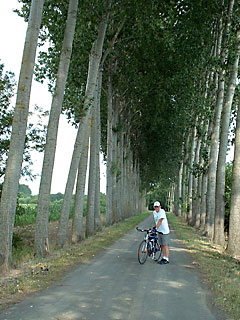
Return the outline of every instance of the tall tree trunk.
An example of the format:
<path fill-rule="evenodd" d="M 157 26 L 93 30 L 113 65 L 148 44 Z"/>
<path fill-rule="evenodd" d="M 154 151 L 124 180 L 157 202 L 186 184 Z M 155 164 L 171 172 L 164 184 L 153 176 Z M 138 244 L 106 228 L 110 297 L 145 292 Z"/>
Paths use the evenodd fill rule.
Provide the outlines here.
<path fill-rule="evenodd" d="M 98 93 L 98 86 L 96 82 L 96 85 L 93 104 L 91 123 L 91 127 L 90 150 L 89 172 L 88 189 L 87 205 L 86 224 L 86 237 L 88 237 L 94 234 L 95 214 L 95 209 L 96 211 L 95 205 L 96 177 L 97 153 L 96 138 L 96 134 L 97 126 L 96 124 L 98 98 L 97 99 Z"/>
<path fill-rule="evenodd" d="M 72 242 L 74 243 L 79 242 L 85 238 L 85 234 L 83 226 L 83 220 L 84 200 L 86 176 L 86 175 L 88 160 L 89 138 L 89 134 L 87 133 L 85 137 L 85 140 L 79 164 L 76 191 L 74 205 L 74 209 L 72 227 Z"/>
<path fill-rule="evenodd" d="M 207 211 L 206 202 L 207 193 L 208 173 L 208 160 L 209 148 L 208 139 L 211 135 L 212 129 L 212 121 L 211 117 L 206 116 L 205 122 L 205 134 L 202 140 L 201 151 L 201 163 L 200 163 L 203 173 L 201 177 L 198 178 L 202 180 L 198 183 L 201 185 L 201 190 L 199 202 L 199 220 L 197 216 L 196 224 L 196 228 L 200 228 L 201 232 L 205 230 L 206 220 L 206 209 Z M 212 71 L 207 75 L 206 88 L 205 96 L 206 102 L 206 108 L 212 109 L 210 107 L 215 99 L 215 86 L 213 86 L 215 73 Z M 212 49 L 211 56 L 216 56 L 216 45 L 213 45 Z M 211 89 L 212 86 L 214 89 Z"/>
<path fill-rule="evenodd" d="M 182 198 L 182 187 L 183 171 L 183 160 L 180 165 L 180 167 L 178 177 L 178 203 L 177 210 L 176 214 L 179 216 L 183 215 L 182 214 L 182 212 L 181 208 L 183 199 Z"/>
<path fill-rule="evenodd" d="M 118 221 L 117 216 L 117 173 L 118 169 L 117 158 L 117 127 L 118 107 L 118 103 L 117 99 L 114 99 L 113 108 L 113 119 L 112 146 L 112 203 L 113 217 L 113 221 L 114 223 Z"/>
<path fill-rule="evenodd" d="M 206 202 L 207 186 L 208 180 L 208 176 L 207 172 L 205 172 L 202 177 L 202 182 L 201 195 L 201 199 L 200 216 L 200 230 L 205 230 L 206 222 L 206 210 L 207 210 L 206 206 L 207 206 Z"/>
<path fill-rule="evenodd" d="M 206 227 L 207 207 L 207 197 L 208 177 L 208 158 L 207 160 L 205 156 L 202 163 L 203 171 L 202 181 L 201 198 L 200 218 L 200 230 L 207 232 L 206 231 Z M 208 142 L 207 142 L 212 132 L 212 123 L 211 118 L 208 122 L 207 127 L 204 145 L 205 153 L 205 154 L 209 154 L 210 152 L 210 146 Z"/>
<path fill-rule="evenodd" d="M 97 96 L 98 102 L 97 100 L 96 121 L 96 180 L 95 199 L 95 203 L 94 228 L 96 231 L 100 231 L 102 229 L 102 225 L 100 207 L 100 197 L 101 199 L 100 192 L 100 156 L 101 136 L 101 119 L 100 115 L 101 111 L 101 103 L 102 83 L 102 69 L 101 67 L 99 71 L 98 84 Z"/>
<path fill-rule="evenodd" d="M 196 223 L 196 219 L 197 213 L 199 207 L 198 202 L 200 196 L 198 192 L 198 178 L 196 174 L 197 173 L 193 174 L 193 192 L 192 197 L 193 195 L 192 208 L 192 219 L 191 224 L 193 227 Z M 198 135 L 197 138 L 194 162 L 195 165 L 199 165 L 200 149 L 201 143 L 201 139 Z"/>
<path fill-rule="evenodd" d="M 202 204 L 204 207 L 203 212 L 206 213 L 206 193 L 205 189 L 203 194 L 203 189 L 207 186 L 205 182 L 206 178 L 206 154 L 207 140 L 210 120 L 206 113 L 206 115 L 204 121 L 203 119 L 202 127 L 204 128 L 204 132 L 202 136 L 201 137 L 201 142 L 199 158 L 199 165 L 201 170 L 201 174 L 198 175 L 198 188 L 197 190 L 198 198 L 196 202 L 196 217 L 195 226 L 198 230 L 200 228 L 201 224 Z M 214 73 L 207 70 L 206 75 L 206 83 L 204 96 L 205 112 L 209 108 L 209 104 L 208 103 L 211 96 L 210 84 L 211 85 L 212 84 Z M 211 53 L 211 57 L 213 56 L 214 52 L 214 46 L 212 46 Z M 205 217 L 204 219 L 204 226 L 205 224 Z M 202 185 L 204 181 L 205 185 Z"/>
<path fill-rule="evenodd" d="M 112 163 L 113 135 L 112 126 L 113 128 L 113 96 L 112 79 L 112 75 L 111 66 L 110 64 L 109 71 L 108 81 L 107 102 L 108 107 L 107 126 L 107 177 L 106 198 L 106 225 L 109 225 L 113 223 L 113 205 L 112 207 L 113 202 L 112 198 L 113 192 L 113 182 L 112 167 Z"/>
<path fill-rule="evenodd" d="M 107 176 L 106 199 L 106 216 L 105 221 L 106 225 L 111 224 L 113 220 L 112 207 L 112 177 L 111 173 L 112 169 L 112 106 L 113 100 L 112 75 L 114 71 L 112 68 L 112 59 L 110 59 L 109 68 L 108 84 L 107 95 L 108 114 L 107 127 Z M 119 34 L 122 29 L 125 22 L 124 18 L 122 22 L 116 32 L 110 44 L 110 45 L 104 53 L 102 60 L 100 70 L 102 78 L 102 69 L 106 59 L 113 47 Z"/>
<path fill-rule="evenodd" d="M 120 169 L 120 160 L 119 156 L 120 152 L 120 148 L 119 144 L 121 132 L 120 130 L 117 134 L 116 154 L 116 163 L 117 167 L 116 178 L 116 186 L 115 193 L 116 209 L 116 213 L 117 221 L 120 221 L 121 219 L 121 212 L 120 193 L 121 195 L 120 186 L 120 174 L 121 176 Z"/>
<path fill-rule="evenodd" d="M 119 158 L 120 164 L 120 174 L 121 172 L 119 184 L 120 186 L 119 196 L 120 200 L 119 202 L 120 206 L 120 218 L 122 219 L 126 218 L 124 216 L 124 134 L 122 131 L 120 138 L 119 149 L 120 147 L 119 153 L 120 151 L 120 160 Z"/>
<path fill-rule="evenodd" d="M 220 20 L 219 27 L 219 31 L 218 52 L 221 48 L 220 60 L 221 58 L 221 65 L 219 73 L 218 84 L 218 90 L 217 97 L 216 106 L 213 125 L 213 129 L 211 139 L 211 146 L 209 166 L 208 177 L 207 205 L 207 235 L 212 239 L 214 235 L 215 208 L 216 182 L 217 161 L 218 157 L 219 140 L 220 124 L 224 97 L 225 77 L 226 72 L 225 67 L 225 63 L 228 56 L 228 50 L 227 43 L 229 35 L 229 28 L 231 23 L 231 19 L 233 8 L 234 0 L 230 0 L 229 2 L 227 18 L 226 20 L 224 33 L 222 38 L 222 23 Z"/>
<path fill-rule="evenodd" d="M 187 195 L 187 182 L 188 168 L 187 170 L 188 164 L 189 154 L 188 149 L 190 137 L 190 135 L 191 134 L 187 133 L 186 138 L 184 144 L 184 152 L 183 165 L 182 184 L 182 200 L 181 209 L 182 215 L 186 221 L 187 203 L 186 199 Z"/>
<path fill-rule="evenodd" d="M 96 181 L 95 200 L 95 206 L 94 225 L 94 230 L 97 231 L 101 231 L 102 229 L 101 210 L 101 201 L 100 182 L 100 160 L 99 151 L 97 155 L 96 170 Z"/>
<path fill-rule="evenodd" d="M 206 229 L 208 237 L 212 238 L 213 236 L 214 227 L 215 205 L 215 199 L 216 179 L 217 159 L 218 155 L 219 135 L 220 125 L 223 97 L 223 89 L 224 91 L 223 85 L 224 87 L 223 80 L 220 86 L 222 87 L 219 91 L 221 96 L 221 102 L 218 103 L 216 108 L 214 124 L 211 140 L 210 156 L 208 174 L 208 181 L 207 200 L 207 204 Z"/>
<path fill-rule="evenodd" d="M 233 170 L 232 177 L 231 198 L 230 213 L 229 232 L 229 236 L 227 249 L 228 253 L 235 257 L 240 258 L 240 223 L 239 225 L 240 217 L 240 183 L 239 185 L 240 177 L 240 109 L 238 106 L 238 111 L 236 123 L 236 129 L 235 146 L 234 151 Z"/>
<path fill-rule="evenodd" d="M 205 219 L 206 225 L 206 233 L 211 239 L 213 236 L 214 226 L 215 204 L 216 177 L 218 150 L 219 137 L 220 123 L 222 108 L 224 93 L 224 86 L 225 82 L 223 69 L 221 67 L 219 74 L 216 75 L 217 86 L 218 90 L 213 123 L 211 138 L 210 151 L 210 155 L 209 159 L 207 192 L 206 205 L 206 221 Z M 219 56 L 220 49 L 222 40 L 222 21 L 219 22 L 219 28 L 217 56 Z"/>
<path fill-rule="evenodd" d="M 92 108 L 92 103 L 94 95 L 100 63 L 102 55 L 102 51 L 105 34 L 107 26 L 107 20 L 105 15 L 99 27 L 98 38 L 94 43 L 90 54 L 88 75 L 85 98 L 84 105 L 84 109 L 88 111 L 82 119 L 78 130 L 76 139 L 71 163 L 66 187 L 61 211 L 59 226 L 57 237 L 57 242 L 59 247 L 63 247 L 67 239 L 68 225 L 72 196 L 77 171 L 82 151 L 83 146 L 83 142 L 85 139 L 85 135 L 90 125 L 90 119 Z"/>
<path fill-rule="evenodd" d="M 56 85 L 52 102 L 49 119 L 45 149 L 43 163 L 40 185 L 37 210 L 35 234 L 35 255 L 44 256 L 49 253 L 48 238 L 48 227 L 49 209 L 51 185 L 56 148 L 59 119 L 61 111 L 70 62 L 73 42 L 77 17 L 78 4 L 78 0 L 69 0 L 68 14 L 65 31 L 62 47 L 57 77 Z"/>
<path fill-rule="evenodd" d="M 222 116 L 220 143 L 218 162 L 217 171 L 216 194 L 216 207 L 215 212 L 214 235 L 214 242 L 223 245 L 225 244 L 224 226 L 225 208 L 225 180 L 226 162 L 226 158 L 228 142 L 228 136 L 230 120 L 231 110 L 234 95 L 235 91 L 237 78 L 238 74 L 239 56 L 240 52 L 240 30 L 238 30 L 236 38 L 236 46 L 235 59 L 232 65 L 230 75 Z"/>
<path fill-rule="evenodd" d="M 200 225 L 200 217 L 201 201 L 202 184 L 202 175 L 199 175 L 197 185 L 197 198 L 195 204 L 195 228 L 199 229 Z"/>
<path fill-rule="evenodd" d="M 196 146 L 196 136 L 197 132 L 196 129 L 197 119 L 196 122 L 192 132 L 192 139 L 191 143 L 192 143 L 191 147 L 190 160 L 190 164 L 189 162 L 190 169 L 188 179 L 188 202 L 189 208 L 187 220 L 188 220 L 188 224 L 192 225 L 192 213 L 193 207 L 192 209 L 193 197 L 193 176 L 192 169 L 193 171 L 194 158 Z"/>
<path fill-rule="evenodd" d="M 27 123 L 29 110 L 29 104 L 33 73 L 38 39 L 43 8 L 44 0 L 32 0 L 27 31 L 25 41 L 20 74 L 17 92 L 17 97 L 13 121 L 11 138 L 5 175 L 2 191 L 0 209 L 0 271 L 6 271 L 10 268 L 12 261 L 12 241 L 15 216 L 19 181 L 23 156 L 25 141 Z"/>
<path fill-rule="evenodd" d="M 205 119 L 206 124 L 204 129 L 205 133 L 201 139 L 200 153 L 199 158 L 199 165 L 201 169 L 201 174 L 199 174 L 198 179 L 197 195 L 198 195 L 196 202 L 196 213 L 195 226 L 197 229 L 201 227 L 201 219 L 204 214 L 204 219 L 202 219 L 202 223 L 205 227 L 206 204 L 206 194 L 207 188 L 206 179 L 207 181 L 206 175 L 207 177 L 206 168 L 206 158 L 205 160 L 206 155 L 207 139 L 209 127 L 209 119 Z M 207 99 L 207 95 L 206 93 L 206 97 Z"/>
<path fill-rule="evenodd" d="M 128 216 L 128 198 L 127 181 L 127 153 L 126 146 L 127 142 L 126 133 L 123 137 L 123 195 L 122 199 L 123 205 L 123 214 L 124 218 L 127 218 Z"/>

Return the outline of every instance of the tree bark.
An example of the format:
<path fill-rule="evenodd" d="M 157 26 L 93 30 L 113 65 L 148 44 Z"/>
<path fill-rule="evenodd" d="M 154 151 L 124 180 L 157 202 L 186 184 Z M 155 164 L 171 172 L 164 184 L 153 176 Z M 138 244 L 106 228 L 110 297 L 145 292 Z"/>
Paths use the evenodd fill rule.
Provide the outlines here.
<path fill-rule="evenodd" d="M 88 237 L 94 234 L 95 214 L 95 209 L 96 211 L 95 205 L 96 205 L 95 201 L 96 181 L 96 175 L 97 155 L 96 134 L 97 127 L 96 123 L 97 119 L 96 120 L 97 114 L 97 108 L 98 101 L 97 97 L 98 93 L 98 86 L 96 82 L 96 84 L 93 105 L 91 123 L 90 149 L 89 173 L 88 188 L 87 206 L 86 223 L 86 237 Z"/>
<path fill-rule="evenodd" d="M 72 227 L 72 243 L 76 243 L 79 242 L 85 238 L 85 234 L 83 226 L 83 220 L 84 200 L 86 176 L 86 175 L 88 160 L 89 138 L 89 134 L 87 133 L 86 135 L 80 161 L 79 163 L 77 181 L 76 191 L 74 205 L 74 209 Z"/>
<path fill-rule="evenodd" d="M 101 67 L 99 71 L 98 84 L 97 96 L 98 102 L 97 101 L 96 120 L 96 180 L 95 201 L 95 206 L 94 225 L 94 229 L 99 232 L 102 228 L 100 200 L 101 199 L 100 186 L 100 158 L 101 136 L 101 116 L 100 118 L 101 110 L 101 104 L 102 82 L 102 69 Z"/>
<path fill-rule="evenodd" d="M 208 178 L 208 172 L 207 168 L 208 166 L 207 159 L 204 158 L 202 164 L 202 168 L 203 166 L 204 170 L 202 178 L 201 200 L 200 217 L 200 230 L 207 232 L 206 231 L 206 227 L 207 207 L 207 198 Z M 207 127 L 204 145 L 205 151 L 208 155 L 210 152 L 210 146 L 207 142 L 207 141 L 211 135 L 212 131 L 212 120 L 210 119 L 207 124 Z"/>
<path fill-rule="evenodd" d="M 208 179 L 207 204 L 207 235 L 213 240 L 214 232 L 215 211 L 216 181 L 217 161 L 218 157 L 219 139 L 220 125 L 222 110 L 223 106 L 224 94 L 226 68 L 226 60 L 228 56 L 228 47 L 229 31 L 233 9 L 234 0 L 229 0 L 228 11 L 226 19 L 224 33 L 222 37 L 223 30 L 222 26 L 222 22 L 220 20 L 219 26 L 219 30 L 218 53 L 221 50 L 220 56 L 221 64 L 218 81 L 218 89 L 216 106 L 214 118 L 212 135 L 211 140 L 211 146 L 209 166 Z"/>
<path fill-rule="evenodd" d="M 182 184 L 182 198 L 181 209 L 182 215 L 186 221 L 187 206 L 187 202 L 186 200 L 187 194 L 187 184 L 188 168 L 187 163 L 188 165 L 189 154 L 188 149 L 190 137 L 189 133 L 188 132 L 184 143 L 184 152 L 183 165 Z"/>
<path fill-rule="evenodd" d="M 48 240 L 48 222 L 50 198 L 51 185 L 54 163 L 56 149 L 58 128 L 59 120 L 64 96 L 64 92 L 67 79 L 71 56 L 77 16 L 78 4 L 78 0 L 70 0 L 69 2 L 67 22 L 63 41 L 57 78 L 49 119 L 44 156 L 41 177 L 36 219 L 35 238 L 35 254 L 39 256 L 44 256 L 49 253 Z"/>
<path fill-rule="evenodd" d="M 182 214 L 182 212 L 181 208 L 183 200 L 182 197 L 182 187 L 183 171 L 183 160 L 180 165 L 180 167 L 178 177 L 178 203 L 177 210 L 176 214 L 179 216 L 183 215 Z"/>
<path fill-rule="evenodd" d="M 198 202 L 200 195 L 198 192 L 198 178 L 197 176 L 193 174 L 193 192 L 192 197 L 193 195 L 192 206 L 192 219 L 191 224 L 193 227 L 196 223 L 197 212 L 199 207 Z M 195 165 L 199 165 L 200 149 L 201 144 L 201 140 L 200 136 L 197 136 L 196 139 L 196 147 L 195 152 L 194 163 Z"/>
<path fill-rule="evenodd" d="M 190 160 L 190 164 L 189 162 L 190 169 L 188 177 L 188 201 L 189 209 L 187 218 L 188 222 L 188 224 L 192 225 L 192 214 L 193 207 L 192 209 L 193 199 L 193 176 L 192 169 L 193 171 L 194 158 L 196 146 L 196 137 L 197 139 L 196 133 L 197 135 L 196 129 L 197 119 L 196 122 L 192 132 L 192 139 L 191 143 L 192 143 L 191 147 Z"/>
<path fill-rule="evenodd" d="M 214 115 L 213 125 L 211 137 L 210 152 L 209 164 L 208 173 L 208 185 L 206 203 L 206 233 L 209 238 L 213 238 L 214 226 L 215 204 L 216 177 L 217 161 L 218 153 L 219 135 L 221 115 L 223 102 L 224 93 L 224 89 L 225 79 L 224 80 L 225 71 L 221 68 L 219 73 L 216 77 L 217 85 L 218 88 L 217 97 Z M 221 55 L 219 54 L 220 50 L 222 41 L 222 21 L 220 21 L 219 26 L 218 42 L 217 47 L 218 47 L 217 52 L 217 56 Z"/>
<path fill-rule="evenodd" d="M 29 104 L 33 73 L 37 46 L 39 32 L 42 15 L 44 0 L 32 0 L 27 31 L 25 41 L 20 74 L 17 92 L 17 97 L 13 121 L 11 138 L 5 175 L 2 191 L 0 209 L 0 271 L 6 271 L 11 267 L 12 259 L 12 241 L 15 216 L 19 181 L 23 156 L 25 141 L 27 123 L 29 110 Z"/>
<path fill-rule="evenodd" d="M 113 114 L 112 133 L 112 201 L 113 219 L 113 223 L 115 223 L 118 221 L 117 212 L 117 173 L 118 169 L 117 156 L 117 128 L 118 108 L 118 100 L 115 98 L 113 102 Z"/>
<path fill-rule="evenodd" d="M 67 239 L 68 225 L 72 196 L 77 171 L 83 147 L 83 142 L 85 139 L 85 135 L 90 125 L 93 98 L 96 85 L 100 62 L 101 61 L 103 44 L 105 36 L 107 25 L 107 21 L 106 16 L 104 16 L 99 26 L 99 30 L 97 40 L 93 44 L 90 56 L 89 63 L 88 77 L 87 82 L 85 98 L 84 105 L 84 110 L 87 110 L 85 115 L 82 119 L 78 130 L 76 139 L 71 163 L 66 187 L 61 212 L 58 232 L 57 237 L 57 243 L 59 247 L 63 247 Z"/>
<path fill-rule="evenodd" d="M 231 200 L 230 211 L 229 234 L 227 250 L 233 257 L 240 258 L 240 245 L 239 247 L 240 239 L 240 223 L 239 225 L 240 217 L 240 183 L 239 185 L 240 177 L 240 109 L 238 106 L 238 110 L 236 124 L 236 132 L 234 152 L 233 169 L 232 177 Z"/>
<path fill-rule="evenodd" d="M 240 50 L 240 30 L 238 30 L 236 38 L 236 47 L 235 58 L 233 63 L 231 69 L 226 95 L 222 116 L 221 130 L 218 163 L 217 167 L 216 198 L 215 220 L 214 227 L 214 242 L 221 245 L 225 244 L 224 224 L 225 210 L 225 180 L 226 162 L 226 158 L 228 143 L 228 136 L 230 120 L 232 103 L 235 92 L 236 84 L 238 73 L 239 58 Z"/>
<path fill-rule="evenodd" d="M 113 96 L 112 79 L 112 75 L 111 66 L 110 64 L 109 70 L 108 81 L 107 102 L 108 109 L 107 124 L 107 177 L 106 198 L 106 225 L 109 225 L 113 223 L 113 207 L 112 203 L 113 203 L 112 197 L 113 191 L 113 186 L 112 167 L 112 163 L 113 135 L 112 129 L 113 123 Z"/>

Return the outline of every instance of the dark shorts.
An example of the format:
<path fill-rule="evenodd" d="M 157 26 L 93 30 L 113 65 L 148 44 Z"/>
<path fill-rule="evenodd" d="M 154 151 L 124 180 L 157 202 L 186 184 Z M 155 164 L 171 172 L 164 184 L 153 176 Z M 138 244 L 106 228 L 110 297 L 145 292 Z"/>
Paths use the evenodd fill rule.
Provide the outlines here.
<path fill-rule="evenodd" d="M 170 234 L 158 234 L 159 244 L 161 245 L 165 245 L 169 246 L 170 244 Z"/>

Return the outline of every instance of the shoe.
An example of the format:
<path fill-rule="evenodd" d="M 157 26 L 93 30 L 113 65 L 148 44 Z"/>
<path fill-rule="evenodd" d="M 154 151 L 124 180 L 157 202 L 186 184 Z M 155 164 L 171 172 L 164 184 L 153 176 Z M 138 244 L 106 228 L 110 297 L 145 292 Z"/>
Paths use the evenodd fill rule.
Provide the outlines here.
<path fill-rule="evenodd" d="M 165 259 L 163 259 L 159 261 L 158 264 L 169 264 L 169 261 Z"/>

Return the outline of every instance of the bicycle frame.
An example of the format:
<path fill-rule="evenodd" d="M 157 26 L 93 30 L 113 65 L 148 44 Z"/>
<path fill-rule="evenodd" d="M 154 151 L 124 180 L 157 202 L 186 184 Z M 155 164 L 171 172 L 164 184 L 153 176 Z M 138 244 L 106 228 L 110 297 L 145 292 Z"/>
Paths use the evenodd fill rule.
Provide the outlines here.
<path fill-rule="evenodd" d="M 141 232 L 145 232 L 144 240 L 142 240 L 139 246 L 138 253 L 138 260 L 140 264 L 144 264 L 147 259 L 148 256 L 153 258 L 153 260 L 158 261 L 161 255 L 161 246 L 159 245 L 158 238 L 157 234 L 158 232 L 155 227 L 151 229 L 141 229 L 137 227 L 136 226 L 136 230 Z"/>

